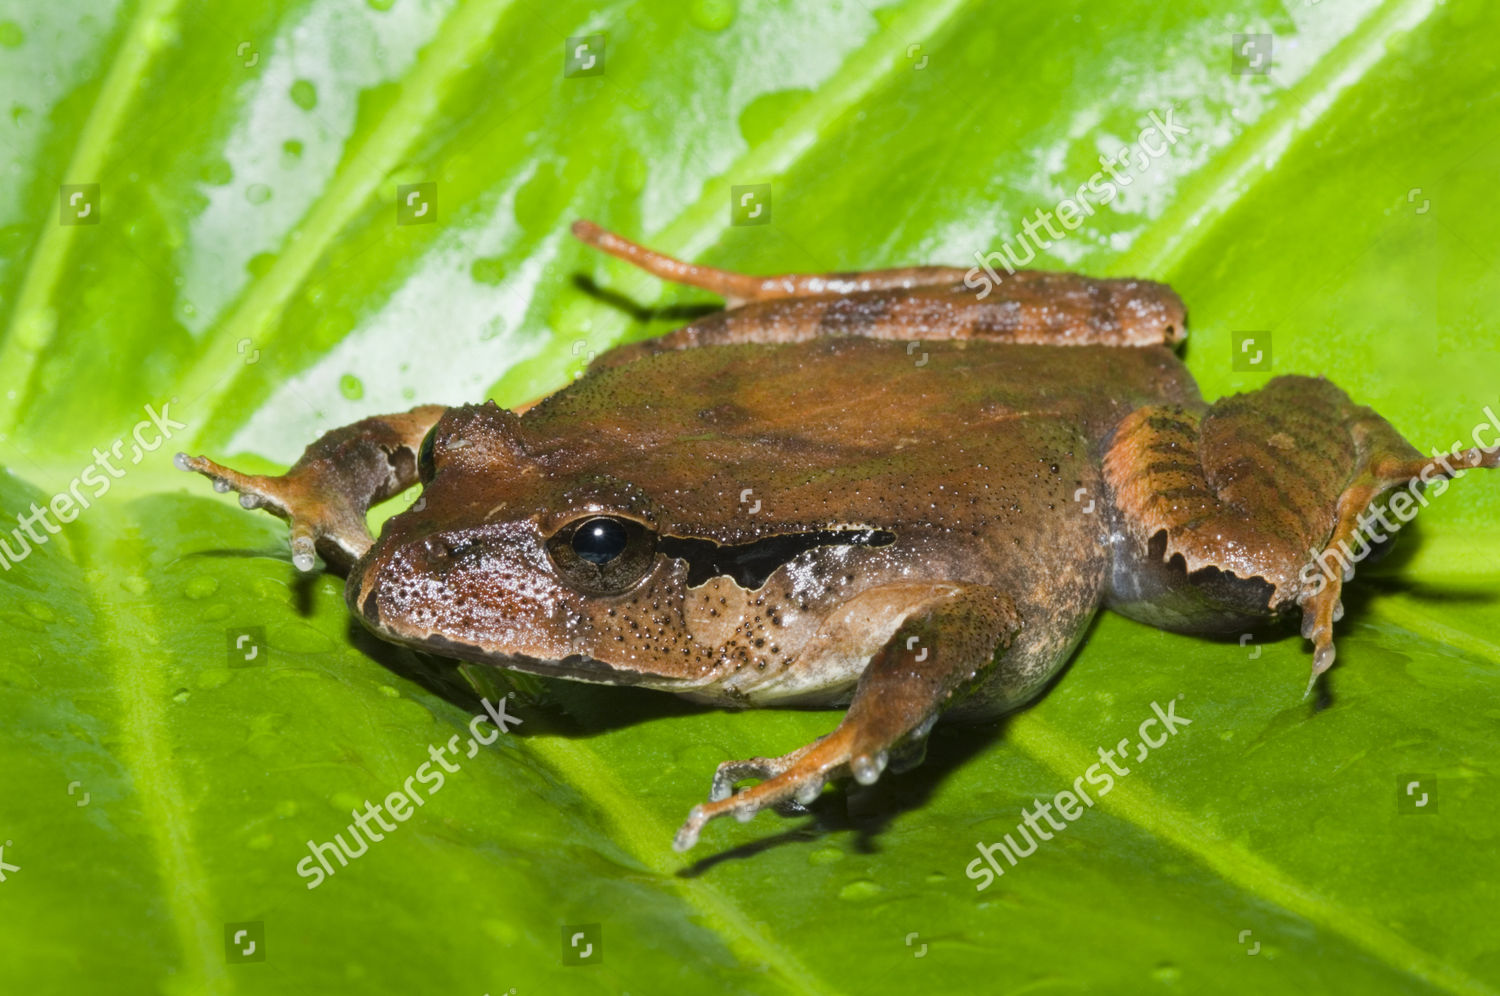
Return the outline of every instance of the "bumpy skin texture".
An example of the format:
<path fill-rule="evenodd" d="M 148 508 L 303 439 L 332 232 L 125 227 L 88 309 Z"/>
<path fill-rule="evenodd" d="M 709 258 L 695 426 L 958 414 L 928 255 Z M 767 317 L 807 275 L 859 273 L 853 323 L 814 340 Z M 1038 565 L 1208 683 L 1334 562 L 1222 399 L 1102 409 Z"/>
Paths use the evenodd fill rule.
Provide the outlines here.
<path fill-rule="evenodd" d="M 726 762 L 675 840 L 685 850 L 715 815 L 800 810 L 834 777 L 873 782 L 895 754 L 913 756 L 938 715 L 986 719 L 1025 704 L 1061 669 L 1101 605 L 1173 630 L 1209 631 L 1255 624 L 1301 607 L 1314 648 L 1314 678 L 1331 664 L 1342 574 L 1308 572 L 1316 552 L 1355 533 L 1357 518 L 1384 490 L 1436 471 L 1382 419 L 1322 380 L 1280 377 L 1261 390 L 1207 405 L 1170 347 L 1183 337 L 1183 305 L 1167 287 L 1147 281 L 1098 281 L 1070 274 L 1016 273 L 980 301 L 950 268 L 926 267 L 852 274 L 752 277 L 681 263 L 582 222 L 579 237 L 658 274 L 723 293 L 733 307 L 662 338 L 604 353 L 580 380 L 519 414 L 488 404 L 375 417 L 325 436 L 281 479 L 244 476 L 199 456 L 181 462 L 293 522 L 293 537 L 350 566 L 346 592 L 352 610 L 379 636 L 444 654 L 572 680 L 641 685 L 729 706 L 850 704 L 832 734 L 783 757 Z M 372 542 L 362 520 L 365 509 L 420 479 L 424 493 Z M 1494 458 L 1471 450 L 1443 468 L 1493 465 Z"/>
<path fill-rule="evenodd" d="M 1168 350 L 1078 347 L 1067 354 L 1076 384 L 1054 382 L 1055 348 L 977 343 L 928 344 L 925 362 L 898 343 L 826 338 L 804 343 L 721 347 L 643 357 L 625 366 L 604 365 L 520 416 L 486 406 L 455 410 L 437 426 L 438 473 L 425 489 L 421 506 L 394 518 L 349 582 L 367 622 L 403 640 L 441 633 L 446 652 L 482 658 L 496 644 L 546 662 L 577 656 L 573 677 L 602 661 L 612 680 L 626 680 L 726 704 L 827 704 L 845 702 L 860 669 L 906 614 L 903 583 L 913 578 L 987 585 L 1010 593 L 1023 617 L 1046 623 L 1025 626 L 1004 664 L 973 697 L 996 713 L 1027 699 L 1073 647 L 1103 594 L 1108 558 L 1104 519 L 1073 499 L 1078 489 L 1101 494 L 1099 442 L 1132 407 L 1164 399 L 1193 400 L 1195 388 Z M 664 537 L 690 537 L 732 547 L 767 537 L 870 528 L 895 534 L 885 546 L 822 546 L 806 551 L 750 590 L 725 575 L 689 585 L 690 563 L 663 555 L 637 588 L 605 603 L 546 578 L 546 554 L 537 542 L 527 585 L 511 509 L 535 515 L 534 541 L 591 510 L 630 514 Z M 510 566 L 468 569 L 475 543 Z"/>

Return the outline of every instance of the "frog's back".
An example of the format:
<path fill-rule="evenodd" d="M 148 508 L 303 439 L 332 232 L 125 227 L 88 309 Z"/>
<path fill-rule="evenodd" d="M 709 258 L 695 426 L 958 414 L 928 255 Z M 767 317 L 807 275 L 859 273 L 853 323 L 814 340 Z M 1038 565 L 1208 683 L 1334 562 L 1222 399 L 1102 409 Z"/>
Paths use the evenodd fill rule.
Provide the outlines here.
<path fill-rule="evenodd" d="M 806 500 L 843 482 L 882 477 L 979 478 L 978 462 L 993 474 L 1047 457 L 1047 462 L 1097 461 L 1098 445 L 1127 412 L 1148 404 L 1200 404 L 1196 388 L 1179 359 L 1166 347 L 1053 346 L 1001 344 L 969 340 L 904 343 L 852 337 L 827 337 L 798 343 L 709 346 L 642 356 L 627 364 L 595 367 L 585 378 L 526 413 L 528 440 L 537 458 L 574 471 L 588 467 L 684 495 L 714 496 L 759 485 L 769 494 L 808 489 Z M 852 513 L 860 503 L 835 502 L 834 517 Z M 722 520 L 722 509 L 715 506 L 704 525 Z"/>

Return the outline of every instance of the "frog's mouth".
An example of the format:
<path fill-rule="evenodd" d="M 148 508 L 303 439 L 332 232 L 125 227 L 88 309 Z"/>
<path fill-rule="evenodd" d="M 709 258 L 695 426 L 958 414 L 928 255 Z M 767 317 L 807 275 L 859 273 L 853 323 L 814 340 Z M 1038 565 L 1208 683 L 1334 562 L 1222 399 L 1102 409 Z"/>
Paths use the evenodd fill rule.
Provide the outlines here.
<path fill-rule="evenodd" d="M 430 651 L 443 656 L 499 666 L 508 669 L 539 675 L 601 684 L 618 685 L 640 684 L 648 682 L 660 683 L 662 677 L 616 668 L 602 661 L 580 654 L 572 654 L 559 660 L 551 660 L 518 653 L 502 653 L 454 640 L 440 634 L 434 634 L 423 638 L 408 638 L 404 641 L 416 648 Z"/>

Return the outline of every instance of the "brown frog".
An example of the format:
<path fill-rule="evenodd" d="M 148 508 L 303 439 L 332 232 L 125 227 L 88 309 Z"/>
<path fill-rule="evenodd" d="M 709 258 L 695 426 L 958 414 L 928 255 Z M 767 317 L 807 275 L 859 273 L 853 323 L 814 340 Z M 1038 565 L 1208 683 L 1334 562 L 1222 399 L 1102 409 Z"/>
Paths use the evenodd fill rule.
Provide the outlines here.
<path fill-rule="evenodd" d="M 178 462 L 290 522 L 294 563 L 310 571 L 315 551 L 346 576 L 350 609 L 380 637 L 448 656 L 589 682 L 645 686 L 728 706 L 848 705 L 832 733 L 781 757 L 724 762 L 674 841 L 684 851 L 716 815 L 800 811 L 834 778 L 873 783 L 889 765 L 914 764 L 937 717 L 991 718 L 1027 703 L 1059 672 L 1101 606 L 1173 631 L 1233 633 L 1297 611 L 1313 647 L 1313 681 L 1332 664 L 1340 591 L 1356 560 L 1326 555 L 1369 540 L 1369 515 L 1387 492 L 1497 463 L 1497 452 L 1477 449 L 1426 459 L 1379 416 L 1321 378 L 1278 377 L 1259 390 L 1206 404 L 1172 348 L 1185 337 L 1183 304 L 1164 284 L 1021 271 L 977 297 L 958 268 L 922 267 L 844 274 L 757 277 L 686 264 L 579 221 L 575 235 L 658 276 L 721 294 L 728 308 L 657 339 L 602 354 L 579 380 L 519 412 L 486 403 L 368 418 L 322 436 L 283 477 L 245 475 L 198 456 Z M 420 483 L 422 496 L 372 539 L 365 522 L 368 507 Z"/>

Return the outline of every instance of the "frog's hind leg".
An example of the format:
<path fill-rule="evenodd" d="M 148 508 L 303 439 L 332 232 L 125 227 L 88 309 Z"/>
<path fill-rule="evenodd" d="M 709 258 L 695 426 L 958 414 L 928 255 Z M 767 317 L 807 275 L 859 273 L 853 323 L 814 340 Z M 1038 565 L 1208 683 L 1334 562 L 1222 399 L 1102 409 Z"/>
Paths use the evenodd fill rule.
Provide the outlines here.
<path fill-rule="evenodd" d="M 1355 564 L 1370 550 L 1370 538 L 1383 539 L 1367 511 L 1382 494 L 1405 485 L 1415 501 L 1422 486 L 1436 480 L 1448 480 L 1470 469 L 1500 467 L 1500 448 L 1491 453 L 1476 447 L 1430 459 L 1412 458 L 1398 452 L 1387 452 L 1373 457 L 1362 474 L 1339 495 L 1334 531 L 1314 561 L 1319 569 L 1298 601 L 1303 611 L 1302 635 L 1314 644 L 1314 661 L 1308 688 L 1310 693 L 1318 677 L 1332 666 L 1336 653 L 1333 641 L 1333 625 L 1344 615 L 1341 599 L 1343 583 L 1353 578 Z M 1381 524 L 1388 528 L 1392 524 L 1382 519 Z"/>
<path fill-rule="evenodd" d="M 938 714 L 986 673 L 1011 642 L 1020 625 L 1012 600 L 991 587 L 972 585 L 934 585 L 931 599 L 910 615 L 863 670 L 846 716 L 833 732 L 780 758 L 758 758 L 721 765 L 714 779 L 709 802 L 695 807 L 673 842 L 680 852 L 694 846 L 705 823 L 714 818 L 731 813 L 744 822 L 764 807 L 792 813 L 814 800 L 829 779 L 851 775 L 860 784 L 873 784 L 890 763 L 891 755 L 925 736 Z M 733 794 L 733 783 L 748 777 L 763 778 L 759 783 Z"/>
<path fill-rule="evenodd" d="M 205 458 L 178 453 L 174 461 L 180 469 L 199 473 L 213 480 L 216 491 L 237 491 L 244 508 L 263 508 L 290 523 L 293 563 L 302 571 L 313 570 L 315 551 L 337 570 L 346 571 L 373 543 L 364 517 L 370 507 L 407 489 L 418 481 L 419 448 L 425 436 L 447 409 L 442 406 L 422 406 L 405 413 L 371 417 L 329 432 L 307 447 L 300 459 L 282 476 L 247 475 Z"/>
<path fill-rule="evenodd" d="M 1174 346 L 1185 337 L 1185 307 L 1170 287 L 1148 280 L 1090 278 L 1078 274 L 1023 270 L 1007 273 L 928 266 L 845 273 L 754 276 L 687 263 L 642 246 L 587 221 L 577 221 L 572 230 L 582 240 L 662 278 L 705 289 L 726 298 L 726 309 L 658 338 L 615 350 L 604 365 L 617 365 L 644 354 L 705 345 L 757 342 L 787 343 L 838 335 L 903 341 L 961 339 L 1052 345 Z"/>
<path fill-rule="evenodd" d="M 1333 626 L 1342 617 L 1341 592 L 1357 565 L 1388 537 L 1376 528 L 1396 529 L 1377 502 L 1385 494 L 1405 484 L 1415 498 L 1394 510 L 1403 523 L 1425 484 L 1476 467 L 1495 467 L 1500 457 L 1477 449 L 1427 460 L 1384 419 L 1325 380 L 1306 377 L 1277 377 L 1260 390 L 1222 399 L 1205 412 L 1185 407 L 1155 406 L 1135 410 L 1117 428 L 1104 461 L 1105 476 L 1128 541 L 1116 551 L 1110 608 L 1154 625 L 1191 632 L 1229 632 L 1296 608 L 1302 613 L 1302 633 L 1314 646 L 1309 688 L 1335 661 Z"/>
<path fill-rule="evenodd" d="M 965 270 L 936 266 L 913 267 L 851 273 L 756 276 L 689 263 L 648 248 L 586 220 L 577 220 L 572 227 L 573 234 L 585 243 L 626 261 L 662 279 L 704 289 L 725 299 L 727 307 L 733 308 L 749 302 L 783 298 L 839 295 L 859 292 L 958 284 L 964 279 Z"/>

